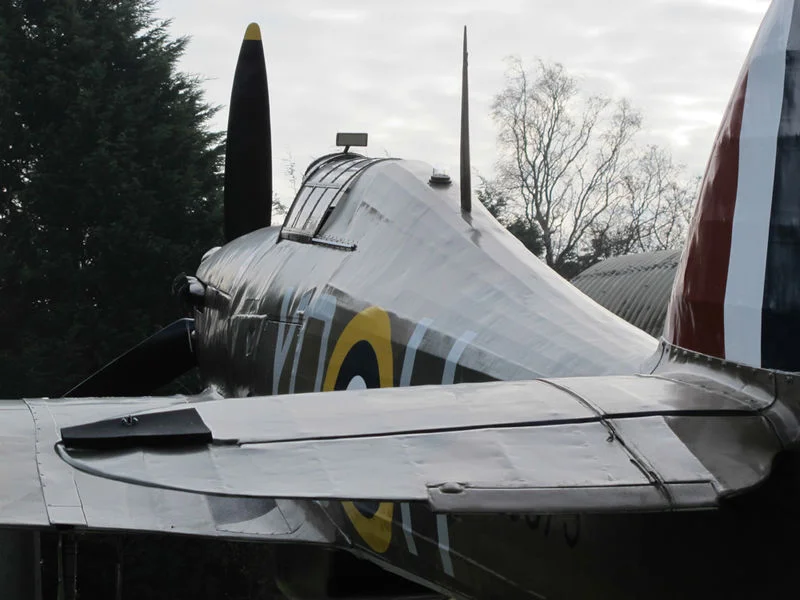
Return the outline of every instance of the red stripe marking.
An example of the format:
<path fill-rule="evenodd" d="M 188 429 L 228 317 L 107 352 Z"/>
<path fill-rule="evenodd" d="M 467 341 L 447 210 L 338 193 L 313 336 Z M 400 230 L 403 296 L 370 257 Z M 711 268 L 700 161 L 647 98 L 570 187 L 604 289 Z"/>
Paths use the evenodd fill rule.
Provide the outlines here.
<path fill-rule="evenodd" d="M 724 359 L 724 303 L 730 254 L 733 218 L 738 184 L 738 168 L 741 127 L 747 83 L 747 69 L 740 76 L 720 127 L 701 187 L 700 195 L 676 277 L 664 337 L 675 345 Z"/>

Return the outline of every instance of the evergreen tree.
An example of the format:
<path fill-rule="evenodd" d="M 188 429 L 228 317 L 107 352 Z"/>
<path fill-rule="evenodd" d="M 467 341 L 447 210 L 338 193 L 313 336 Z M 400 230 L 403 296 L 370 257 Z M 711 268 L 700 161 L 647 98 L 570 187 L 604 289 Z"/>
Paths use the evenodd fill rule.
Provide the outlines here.
<path fill-rule="evenodd" d="M 215 110 L 204 102 L 198 80 L 176 71 L 188 39 L 171 39 L 166 24 L 154 19 L 152 0 L 7 0 L 0 4 L 0 397 L 57 396 L 109 360 L 180 315 L 179 305 L 170 294 L 171 282 L 178 273 L 195 269 L 203 252 L 221 241 L 221 135 L 208 131 L 208 121 Z"/>

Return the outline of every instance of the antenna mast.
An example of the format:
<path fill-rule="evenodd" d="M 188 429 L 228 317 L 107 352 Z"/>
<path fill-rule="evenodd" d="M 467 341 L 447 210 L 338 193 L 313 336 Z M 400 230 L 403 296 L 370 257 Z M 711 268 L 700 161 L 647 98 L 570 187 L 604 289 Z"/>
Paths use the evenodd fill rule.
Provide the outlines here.
<path fill-rule="evenodd" d="M 467 48 L 467 29 L 465 25 L 464 29 L 462 69 L 461 125 L 460 138 L 460 182 L 461 208 L 463 212 L 471 213 L 471 173 L 469 139 L 469 117 L 468 94 L 468 71 Z"/>

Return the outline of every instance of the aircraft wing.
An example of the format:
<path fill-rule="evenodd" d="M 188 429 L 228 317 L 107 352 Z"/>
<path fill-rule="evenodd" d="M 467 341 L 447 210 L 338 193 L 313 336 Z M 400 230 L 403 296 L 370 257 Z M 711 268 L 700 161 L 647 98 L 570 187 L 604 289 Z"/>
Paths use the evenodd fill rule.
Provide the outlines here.
<path fill-rule="evenodd" d="M 128 490 L 149 489 L 254 500 L 270 498 L 425 501 L 437 512 L 491 512 L 560 513 L 713 508 L 722 497 L 750 489 L 767 478 L 774 458 L 786 444 L 781 433 L 786 428 L 768 393 L 761 395 L 701 377 L 668 378 L 653 376 L 579 378 L 334 392 L 192 402 L 95 400 L 103 412 L 86 411 L 85 405 L 45 401 L 28 401 L 39 437 L 45 425 L 53 434 L 50 447 L 37 447 L 36 455 L 50 522 L 70 503 L 76 512 L 84 502 L 82 488 L 88 480 L 114 482 Z M 56 493 L 46 475 L 57 462 L 59 471 L 73 474 Z M 8 500 L 0 504 L 0 522 L 7 522 Z M 94 511 L 117 500 L 95 500 Z M 146 404 L 162 402 L 156 409 Z"/>
<path fill-rule="evenodd" d="M 201 536 L 331 544 L 335 539 L 335 529 L 315 503 L 280 499 L 223 497 L 144 486 L 133 486 L 106 478 L 93 476 L 70 467 L 56 453 L 56 445 L 61 438 L 60 427 L 149 410 L 182 408 L 215 396 L 175 397 L 165 398 L 103 398 L 0 401 L 0 526 L 24 526 L 40 528 L 62 526 L 92 529 L 192 534 Z"/>

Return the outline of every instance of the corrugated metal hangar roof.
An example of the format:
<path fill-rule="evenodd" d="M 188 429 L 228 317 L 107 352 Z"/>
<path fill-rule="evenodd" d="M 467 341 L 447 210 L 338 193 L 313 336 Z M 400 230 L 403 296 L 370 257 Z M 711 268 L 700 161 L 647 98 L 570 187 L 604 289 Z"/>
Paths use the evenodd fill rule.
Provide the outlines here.
<path fill-rule="evenodd" d="M 626 255 L 607 259 L 587 269 L 572 279 L 572 283 L 584 293 L 609 310 L 655 337 L 661 336 L 676 270 L 681 254 L 681 250 L 665 250 L 655 252 Z"/>

